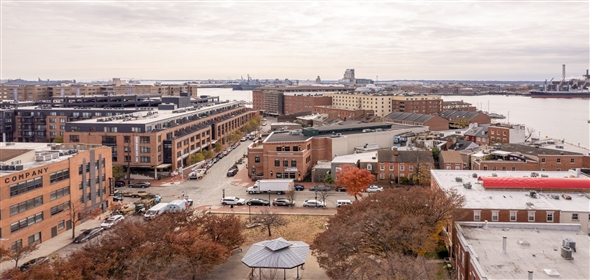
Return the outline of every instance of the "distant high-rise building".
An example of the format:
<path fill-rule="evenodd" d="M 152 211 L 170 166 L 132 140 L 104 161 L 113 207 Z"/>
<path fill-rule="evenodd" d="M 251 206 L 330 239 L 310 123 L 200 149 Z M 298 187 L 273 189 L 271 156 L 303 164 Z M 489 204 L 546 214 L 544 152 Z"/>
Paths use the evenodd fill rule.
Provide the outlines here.
<path fill-rule="evenodd" d="M 321 79 L 319 75 L 318 76 L 316 79 L 316 84 L 321 84 Z"/>

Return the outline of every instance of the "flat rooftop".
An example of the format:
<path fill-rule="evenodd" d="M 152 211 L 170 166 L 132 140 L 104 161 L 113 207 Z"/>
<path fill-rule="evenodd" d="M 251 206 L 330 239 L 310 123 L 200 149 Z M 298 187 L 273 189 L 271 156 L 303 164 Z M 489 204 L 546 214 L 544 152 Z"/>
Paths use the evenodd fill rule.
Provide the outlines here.
<path fill-rule="evenodd" d="M 332 161 L 334 163 L 352 163 L 356 164 L 356 162 L 360 160 L 361 161 L 365 162 L 370 161 L 376 161 L 376 159 L 372 159 L 377 157 L 377 151 L 373 151 L 371 152 L 359 153 L 340 156 L 335 157 Z"/>
<path fill-rule="evenodd" d="M 479 177 L 491 177 L 494 173 L 499 177 L 515 178 L 530 177 L 532 171 L 503 171 L 459 170 L 431 170 L 432 180 L 435 180 L 442 189 L 449 190 L 455 190 L 466 198 L 463 208 L 470 209 L 484 209 L 511 210 L 528 209 L 532 210 L 536 209 L 570 211 L 577 211 L 586 213 L 590 212 L 590 200 L 586 196 L 579 192 L 565 193 L 571 196 L 572 200 L 558 199 L 553 199 L 550 195 L 554 194 L 561 196 L 563 192 L 540 192 L 537 199 L 530 196 L 530 190 L 523 190 L 485 189 L 477 178 L 472 178 L 474 173 Z M 537 173 L 548 176 L 550 178 L 561 178 L 573 176 L 577 176 L 574 171 L 554 171 L 540 172 L 536 171 Z M 471 183 L 471 189 L 468 189 L 463 186 L 464 183 Z M 461 178 L 462 182 L 457 182 L 455 178 Z"/>
<path fill-rule="evenodd" d="M 10 144 L 3 142 L 0 145 L 0 154 L 2 154 L 2 161 L 9 162 L 11 158 L 16 158 L 20 156 L 25 155 L 19 159 L 22 162 L 14 166 L 22 166 L 22 169 L 18 170 L 0 170 L 0 177 L 25 170 L 37 168 L 57 162 L 66 160 L 77 154 L 79 150 L 87 150 L 103 146 L 99 145 L 75 144 L 43 143 L 37 143 L 29 142 L 25 143 L 15 142 L 9 142 Z M 34 154 L 24 155 L 32 151 L 36 151 Z"/>
<path fill-rule="evenodd" d="M 227 110 L 223 108 L 235 106 L 241 106 L 242 102 L 234 101 L 230 102 L 213 105 L 204 106 L 198 109 L 193 107 L 181 108 L 174 110 L 158 110 L 154 108 L 154 110 L 147 110 L 143 112 L 132 113 L 131 118 L 117 118 L 109 117 L 77 121 L 71 123 L 86 123 L 93 124 L 91 123 L 112 124 L 146 124 L 171 120 L 179 118 L 188 117 L 197 114 L 207 114 L 209 115 L 216 114 L 215 110 Z M 103 119 L 111 119 L 108 121 L 103 121 Z"/>
<path fill-rule="evenodd" d="M 471 258 L 475 268 L 480 274 L 488 279 L 527 279 L 529 270 L 533 271 L 533 279 L 590 279 L 589 237 L 580 230 L 580 225 L 568 224 L 511 223 L 488 223 L 488 229 L 482 229 L 483 223 L 457 222 L 459 229 L 458 234 L 460 239 L 471 251 Z M 567 260 L 561 256 L 561 247 L 563 238 L 570 238 L 575 242 L 576 252 L 572 252 L 573 260 Z M 502 252 L 503 237 L 507 237 L 506 255 Z M 559 274 L 552 277 L 546 272 Z M 530 245 L 518 245 L 524 241 Z"/>
<path fill-rule="evenodd" d="M 297 134 L 292 134 L 289 132 L 272 132 L 263 142 L 263 143 L 284 142 L 291 142 L 289 141 L 298 142 L 304 141 L 313 137 L 310 136 L 306 136 L 301 133 Z"/>

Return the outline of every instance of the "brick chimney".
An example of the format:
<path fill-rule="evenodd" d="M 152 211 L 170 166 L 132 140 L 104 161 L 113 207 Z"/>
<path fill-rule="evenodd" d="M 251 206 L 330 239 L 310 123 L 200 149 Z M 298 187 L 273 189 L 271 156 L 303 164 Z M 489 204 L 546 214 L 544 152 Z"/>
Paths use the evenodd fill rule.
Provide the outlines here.
<path fill-rule="evenodd" d="M 394 156 L 398 156 L 399 154 L 397 147 L 393 147 L 392 149 L 393 153 Z"/>

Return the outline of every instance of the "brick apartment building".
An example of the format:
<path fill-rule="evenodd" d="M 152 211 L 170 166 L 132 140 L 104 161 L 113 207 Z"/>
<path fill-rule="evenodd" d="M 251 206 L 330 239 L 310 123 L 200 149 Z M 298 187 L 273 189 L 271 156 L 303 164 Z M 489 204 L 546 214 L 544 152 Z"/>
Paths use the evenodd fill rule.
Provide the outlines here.
<path fill-rule="evenodd" d="M 434 168 L 434 162 L 431 151 L 421 151 L 399 150 L 394 147 L 393 149 L 381 150 L 377 151 L 376 167 L 367 163 L 360 162 L 361 168 L 369 170 L 375 175 L 377 181 L 381 184 L 394 183 L 398 183 L 402 182 L 403 178 L 412 179 L 423 178 L 428 177 L 430 170 Z"/>
<path fill-rule="evenodd" d="M 255 89 L 252 94 L 253 100 L 253 109 L 256 111 L 261 111 L 269 115 L 280 115 L 287 114 L 285 111 L 285 94 L 292 96 L 295 95 L 311 95 L 320 94 L 323 96 L 328 96 L 329 94 L 345 92 L 353 92 L 354 88 L 349 88 L 338 86 L 333 87 L 331 86 L 264 86 Z M 291 105 L 289 109 L 292 113 L 301 112 L 301 110 L 297 111 Z M 321 101 L 313 101 L 316 102 L 324 102 L 328 99 L 320 99 Z M 310 113 L 313 109 L 312 105 L 309 109 Z"/>
<path fill-rule="evenodd" d="M 370 93 L 348 92 L 341 93 L 333 93 L 329 95 L 332 96 L 332 106 L 345 109 L 352 109 L 373 110 L 375 116 L 382 117 L 392 112 L 392 99 L 394 95 L 390 93 Z"/>
<path fill-rule="evenodd" d="M 224 145 L 227 141 L 226 136 L 239 129 L 256 113 L 243 106 L 240 102 L 229 102 L 213 105 L 198 105 L 178 109 L 174 106 L 161 107 L 157 110 L 147 110 L 135 113 L 95 119 L 90 119 L 67 123 L 64 138 L 65 143 L 84 143 L 101 144 L 112 148 L 112 160 L 114 165 L 128 165 L 132 168 L 177 170 L 180 166 L 186 166 L 186 159 L 192 154 L 207 148 L 219 141 Z"/>
<path fill-rule="evenodd" d="M 391 100 L 392 103 L 391 112 L 404 112 L 408 113 L 429 114 L 435 114 L 442 111 L 443 105 L 442 107 L 443 101 L 440 95 L 430 95 L 422 94 L 420 95 L 405 95 L 393 96 Z"/>
<path fill-rule="evenodd" d="M 451 170 L 462 170 L 467 169 L 468 163 L 464 161 L 462 156 L 460 152 L 458 151 L 441 151 L 439 157 L 439 167 L 440 169 Z"/>
<path fill-rule="evenodd" d="M 72 220 L 69 208 L 74 207 L 79 211 L 85 209 L 99 208 L 105 211 L 109 205 L 108 196 L 111 191 L 112 172 L 111 157 L 111 148 L 95 145 L 84 145 L 33 143 L 1 143 L 0 164 L 0 186 L 2 201 L 0 212 L 2 219 L 2 225 L 0 229 L 0 236 L 6 239 L 1 246 L 16 248 L 33 243 L 44 242 L 72 228 Z"/>
<path fill-rule="evenodd" d="M 48 100 L 52 97 L 81 96 L 97 96 L 120 95 L 137 95 L 154 94 L 166 96 L 178 96 L 182 93 L 187 93 L 191 96 L 197 96 L 197 91 L 198 85 L 188 83 L 177 85 L 168 85 L 164 84 L 154 85 L 121 85 L 120 83 L 111 85 L 87 85 L 79 84 L 57 85 L 16 85 L 0 84 L 0 100 L 11 101 L 31 101 Z"/>
<path fill-rule="evenodd" d="M 284 114 L 292 114 L 302 112 L 312 112 L 315 106 L 327 106 L 332 105 L 332 97 L 328 96 L 325 96 L 321 93 L 284 93 Z"/>
<path fill-rule="evenodd" d="M 329 105 L 331 106 L 316 106 L 312 109 L 314 114 L 328 114 L 328 120 L 338 119 L 341 120 L 358 120 L 364 118 L 368 118 L 374 116 L 374 110 L 369 110 L 353 108 L 341 108 Z"/>
<path fill-rule="evenodd" d="M 412 113 L 400 112 L 392 112 L 384 117 L 384 121 L 390 121 L 395 123 L 411 125 L 419 125 L 428 126 L 430 131 L 441 131 L 449 129 L 449 122 L 448 120 L 437 115 L 425 114 Z"/>

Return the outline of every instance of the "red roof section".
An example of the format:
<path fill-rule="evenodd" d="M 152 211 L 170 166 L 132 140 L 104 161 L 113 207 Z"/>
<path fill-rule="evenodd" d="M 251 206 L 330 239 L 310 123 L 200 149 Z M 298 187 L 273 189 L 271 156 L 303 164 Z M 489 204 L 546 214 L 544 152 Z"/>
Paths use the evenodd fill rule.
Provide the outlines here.
<path fill-rule="evenodd" d="M 482 184 L 485 189 L 590 189 L 590 178 L 548 178 L 544 177 L 528 178 L 524 177 L 522 178 L 500 177 L 482 177 L 478 179 L 484 182 Z"/>

